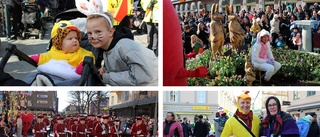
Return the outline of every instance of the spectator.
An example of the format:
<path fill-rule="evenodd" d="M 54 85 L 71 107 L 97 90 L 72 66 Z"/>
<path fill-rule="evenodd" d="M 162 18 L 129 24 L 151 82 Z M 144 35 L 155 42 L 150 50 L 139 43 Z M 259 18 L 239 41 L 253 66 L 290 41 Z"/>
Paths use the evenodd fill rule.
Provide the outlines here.
<path fill-rule="evenodd" d="M 192 33 L 196 33 L 197 29 L 197 26 L 194 20 L 192 18 L 190 21 L 189 19 L 189 24 L 188 24 L 190 28 L 190 30 Z"/>
<path fill-rule="evenodd" d="M 266 16 L 267 15 L 262 15 L 261 20 L 261 24 L 262 28 L 260 29 L 264 29 L 268 31 L 270 30 L 270 24 L 269 26 L 270 21 L 269 20 Z"/>
<path fill-rule="evenodd" d="M 220 137 L 224 127 L 221 125 L 220 124 L 221 121 L 220 114 L 219 112 L 216 112 L 216 117 L 214 119 L 214 125 L 215 133 L 215 137 Z"/>
<path fill-rule="evenodd" d="M 270 23 L 271 24 L 271 28 L 270 32 L 272 36 L 272 43 L 273 47 L 276 47 L 275 42 L 275 41 L 278 37 L 278 34 L 280 34 L 280 27 L 279 29 L 280 25 L 279 17 L 278 15 L 274 15 L 273 21 L 272 19 Z"/>
<path fill-rule="evenodd" d="M 22 0 L 9 0 L 8 2 L 9 8 L 9 12 L 13 19 L 12 22 L 13 34 L 14 35 L 10 36 L 9 35 L 10 39 L 16 40 L 18 37 L 18 39 L 22 39 L 21 35 L 20 37 L 20 31 L 22 27 L 23 29 L 23 26 L 21 22 L 22 15 L 22 11 L 21 4 Z"/>
<path fill-rule="evenodd" d="M 283 37 L 283 38 L 287 44 L 289 42 L 290 34 L 291 33 L 290 30 L 290 21 L 288 20 L 286 15 L 282 16 L 282 18 L 280 22 L 280 33 Z"/>
<path fill-rule="evenodd" d="M 318 27 L 317 31 L 314 33 L 313 38 L 313 48 L 315 51 L 315 49 L 319 51 L 320 49 L 320 27 Z"/>
<path fill-rule="evenodd" d="M 280 34 L 276 41 L 275 40 L 277 48 L 281 48 L 281 49 L 285 48 L 286 44 L 286 42 L 284 40 L 282 35 Z"/>
<path fill-rule="evenodd" d="M 171 136 L 180 137 L 184 137 L 182 128 L 180 123 L 178 122 L 176 122 L 175 116 L 173 112 L 167 112 L 166 118 L 164 122 L 163 123 L 163 137 L 173 137 Z"/>
<path fill-rule="evenodd" d="M 22 135 L 22 120 L 20 115 L 18 115 L 17 118 L 17 137 L 21 137 Z"/>
<path fill-rule="evenodd" d="M 207 126 L 203 120 L 203 116 L 201 114 L 198 118 L 200 119 L 196 122 L 194 130 L 194 136 L 197 137 L 203 137 L 207 136 L 208 132 L 209 132 Z"/>
<path fill-rule="evenodd" d="M 257 39 L 257 32 L 252 32 L 251 35 L 252 36 L 251 45 L 254 45 L 256 43 Z"/>
<path fill-rule="evenodd" d="M 183 119 L 183 122 L 181 124 L 183 132 L 184 137 L 194 136 L 192 134 L 192 133 L 190 125 L 188 122 L 188 120 L 185 116 Z"/>
<path fill-rule="evenodd" d="M 297 20 L 304 20 L 305 18 L 305 11 L 304 13 L 301 6 L 298 7 L 298 12 L 295 13 L 296 17 L 297 15 Z"/>
<path fill-rule="evenodd" d="M 320 133 L 319 131 L 319 127 L 317 123 L 317 114 L 315 114 L 314 112 L 310 114 L 313 118 L 313 120 L 309 129 L 309 131 L 307 137 L 318 137 Z"/>
<path fill-rule="evenodd" d="M 185 54 L 190 54 L 188 53 L 192 52 L 191 39 L 191 35 L 196 34 L 194 33 L 190 30 L 190 26 L 189 25 L 185 25 L 184 28 L 184 32 L 182 34 L 183 45 L 185 52 Z"/>
<path fill-rule="evenodd" d="M 204 124 L 206 125 L 207 129 L 207 136 L 211 130 L 211 125 L 208 119 L 209 118 L 204 118 Z"/>
<path fill-rule="evenodd" d="M 253 24 L 250 29 L 251 32 L 256 32 L 257 33 L 261 31 L 260 25 L 259 24 L 260 18 L 258 18 L 254 20 L 253 23 Z"/>
<path fill-rule="evenodd" d="M 209 40 L 208 42 L 209 35 L 210 34 L 206 33 L 207 29 L 205 25 L 204 26 L 204 22 L 200 22 L 198 25 L 196 35 L 197 33 L 198 39 L 199 37 L 202 41 L 203 43 L 203 48 L 207 49 L 208 48 L 208 44 Z"/>
<path fill-rule="evenodd" d="M 296 123 L 299 129 L 299 133 L 300 137 L 307 137 L 309 131 L 310 125 L 313 121 L 313 117 L 310 115 L 308 115 L 304 117 L 299 119 Z"/>
<path fill-rule="evenodd" d="M 294 38 L 292 40 L 294 45 L 294 49 L 297 49 L 299 52 L 301 49 L 302 43 L 301 34 L 298 32 Z"/>
<path fill-rule="evenodd" d="M 313 27 L 312 25 L 312 29 L 316 30 L 320 21 L 320 16 L 318 15 L 316 10 L 314 10 L 313 13 L 312 18 L 311 16 L 310 20 L 315 20 L 319 23 L 315 24 L 314 25 Z"/>
<path fill-rule="evenodd" d="M 276 137 L 299 137 L 299 130 L 297 126 L 293 117 L 288 113 L 281 111 L 281 105 L 279 99 L 273 96 L 270 96 L 266 101 L 265 108 L 266 106 L 267 116 L 262 120 L 261 125 L 260 136 L 264 136 L 269 137 L 273 136 Z"/>

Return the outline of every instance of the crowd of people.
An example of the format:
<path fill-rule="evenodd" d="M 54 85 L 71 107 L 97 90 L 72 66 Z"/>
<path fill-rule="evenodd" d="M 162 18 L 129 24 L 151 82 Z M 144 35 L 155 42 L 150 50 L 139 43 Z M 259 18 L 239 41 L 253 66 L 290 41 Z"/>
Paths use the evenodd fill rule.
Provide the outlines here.
<path fill-rule="evenodd" d="M 213 119 L 215 137 L 229 137 L 233 136 L 240 137 L 248 136 L 257 137 L 320 137 L 319 126 L 317 120 L 317 114 L 314 112 L 309 113 L 305 116 L 298 119 L 296 119 L 289 113 L 282 111 L 281 107 L 281 103 L 277 97 L 273 96 L 268 97 L 265 103 L 266 112 L 266 116 L 259 116 L 255 115 L 251 109 L 251 99 L 247 91 L 242 94 L 238 96 L 236 101 L 237 109 L 233 116 L 228 117 L 225 113 L 216 112 L 216 118 Z M 211 125 L 205 117 L 204 120 L 202 115 L 198 116 L 198 120 L 193 128 L 187 120 L 187 118 L 183 118 L 183 122 L 181 123 L 177 121 L 173 112 L 167 112 L 166 118 L 163 124 L 163 133 L 164 137 L 207 137 L 214 136 L 210 133 Z"/>
<path fill-rule="evenodd" d="M 257 38 L 257 34 L 263 29 L 269 32 L 272 36 L 272 40 L 271 44 L 273 48 L 291 49 L 296 50 L 301 50 L 302 44 L 302 36 L 301 34 L 302 28 L 297 24 L 293 21 L 304 20 L 316 20 L 317 22 L 310 31 L 312 32 L 313 38 L 313 51 L 318 50 L 320 47 L 318 39 L 320 35 L 320 26 L 319 28 L 320 17 L 319 6 L 317 2 L 308 7 L 307 5 L 303 7 L 300 5 L 295 5 L 285 2 L 280 9 L 273 9 L 269 6 L 267 6 L 265 11 L 260 10 L 258 11 L 249 11 L 243 10 L 235 12 L 237 17 L 238 17 L 238 21 L 245 32 L 246 30 L 246 35 L 243 41 L 242 45 L 251 46 L 256 42 Z M 183 46 L 186 54 L 192 53 L 194 45 L 191 41 L 191 36 L 194 35 L 200 39 L 202 48 L 206 49 L 210 47 L 209 37 L 210 33 L 210 26 L 211 18 L 208 10 L 205 14 L 189 13 L 184 15 L 179 13 L 180 24 L 183 32 L 182 33 Z M 231 43 L 230 42 L 228 26 L 228 15 L 221 13 L 220 14 L 224 16 L 222 22 L 226 31 L 225 38 L 225 44 Z"/>
<path fill-rule="evenodd" d="M 153 132 L 155 121 L 151 118 L 143 115 L 133 118 L 129 118 L 117 117 L 113 115 L 105 114 L 104 115 L 100 114 L 94 115 L 95 114 L 90 114 L 86 116 L 82 114 L 64 115 L 57 114 L 52 117 L 47 115 L 46 113 L 40 114 L 35 115 L 30 113 L 24 114 L 19 113 L 15 116 L 9 116 L 10 118 L 5 118 L 5 113 L 1 121 L 0 137 L 11 137 L 14 135 L 18 137 L 27 137 L 28 135 L 32 135 L 36 137 L 46 137 L 52 134 L 56 137 L 118 137 L 137 137 L 139 136 L 150 137 L 154 135 Z"/>

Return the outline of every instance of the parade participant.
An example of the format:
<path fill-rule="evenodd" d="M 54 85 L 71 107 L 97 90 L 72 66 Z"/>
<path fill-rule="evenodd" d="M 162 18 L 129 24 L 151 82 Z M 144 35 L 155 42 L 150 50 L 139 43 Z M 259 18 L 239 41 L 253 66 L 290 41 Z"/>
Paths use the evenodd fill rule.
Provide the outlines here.
<path fill-rule="evenodd" d="M 71 131 L 71 125 L 68 124 L 72 121 L 73 122 L 70 115 L 67 115 L 66 120 L 63 122 L 66 124 L 67 128 L 68 131 Z M 71 135 L 71 133 L 70 132 L 67 132 L 67 137 L 70 137 Z"/>
<path fill-rule="evenodd" d="M 249 91 L 247 91 L 238 96 L 238 97 L 236 101 L 237 109 L 233 117 L 230 117 L 226 122 L 223 130 L 221 136 L 222 137 L 236 136 L 239 137 L 250 137 L 248 136 L 258 137 L 260 128 L 260 119 L 250 110 L 251 102 L 251 97 L 248 95 Z"/>
<path fill-rule="evenodd" d="M 165 121 L 163 123 L 163 136 L 166 137 L 171 137 L 173 136 L 182 137 L 184 136 L 181 124 L 180 123 L 176 121 L 175 116 L 173 112 L 167 112 Z M 177 131 L 179 132 L 175 132 L 175 129 L 179 130 Z"/>
<path fill-rule="evenodd" d="M 137 116 L 136 119 L 136 123 L 132 125 L 130 133 L 133 137 L 146 136 L 148 135 L 147 127 L 146 125 L 142 123 L 142 118 L 141 116 Z"/>
<path fill-rule="evenodd" d="M 45 130 L 48 132 L 45 133 L 47 137 L 49 130 L 47 128 L 47 126 L 50 126 L 50 122 L 48 118 L 47 119 L 47 115 L 45 112 L 43 115 L 43 122 L 46 127 Z"/>
<path fill-rule="evenodd" d="M 271 48 L 270 41 L 271 43 L 271 37 L 270 33 L 265 30 L 260 31 L 257 36 L 257 41 L 252 47 L 252 63 L 255 68 L 262 71 L 266 71 L 264 78 L 265 81 L 269 81 L 274 74 L 280 69 L 281 65 L 279 62 L 275 61 L 272 53 Z"/>
<path fill-rule="evenodd" d="M 102 49 L 104 51 L 103 54 L 104 61 L 106 65 L 99 69 L 100 74 L 104 83 L 113 86 L 120 85 L 125 86 L 146 85 L 157 85 L 157 65 L 158 63 L 157 58 L 153 52 L 135 41 L 133 41 L 133 35 L 129 29 L 125 28 L 116 32 L 112 24 L 113 18 L 108 11 L 106 14 L 101 11 L 102 7 L 101 0 L 96 0 L 94 5 L 93 2 L 82 1 L 82 6 L 77 6 L 78 10 L 83 13 L 87 15 L 87 25 L 86 23 L 88 38 L 90 43 L 93 47 Z M 92 9 L 89 7 L 95 7 Z M 88 7 L 91 9 L 89 11 Z"/>
<path fill-rule="evenodd" d="M 79 121 L 77 119 L 73 119 L 74 124 L 71 126 L 71 132 L 72 136 L 70 137 L 77 137 L 77 130 L 76 132 Z"/>
<path fill-rule="evenodd" d="M 23 131 L 23 136 L 26 137 L 27 137 L 28 133 L 29 130 L 32 125 L 33 120 L 34 118 L 33 113 L 32 115 L 29 111 L 27 114 L 22 114 Z"/>
<path fill-rule="evenodd" d="M 120 119 L 118 118 L 117 117 L 114 121 L 114 124 L 111 128 L 111 132 L 110 137 L 120 137 L 122 135 L 122 131 L 120 130 L 119 129 L 120 124 L 119 126 Z"/>
<path fill-rule="evenodd" d="M 290 114 L 283 111 L 281 111 L 281 105 L 279 99 L 273 96 L 270 96 L 266 101 L 265 108 L 266 106 L 267 116 L 262 120 L 260 134 L 261 136 L 272 137 L 299 137 L 299 132 L 298 128 L 294 119 Z"/>
<path fill-rule="evenodd" d="M 60 117 L 57 119 L 58 123 L 57 123 L 55 131 L 55 135 L 58 137 L 68 137 L 66 136 L 67 134 L 66 135 L 67 130 L 67 126 L 68 125 L 64 124 L 64 117 L 60 116 L 62 117 Z"/>
<path fill-rule="evenodd" d="M 46 131 L 46 127 L 44 123 L 43 122 L 43 117 L 42 115 L 38 115 L 37 118 L 37 123 L 34 124 L 33 128 L 33 132 L 35 137 L 44 137 L 46 134 L 45 135 Z"/>
<path fill-rule="evenodd" d="M 90 114 L 88 119 L 89 119 L 87 124 L 88 128 L 88 133 L 89 137 L 93 137 L 94 136 L 93 129 L 95 128 L 94 123 L 95 115 L 94 114 Z"/>
<path fill-rule="evenodd" d="M 75 137 L 87 137 L 88 127 L 86 123 L 85 125 L 85 120 L 87 119 L 84 118 L 80 118 L 80 124 L 77 126 L 76 130 L 77 136 Z"/>
<path fill-rule="evenodd" d="M 95 136 L 98 137 L 107 137 L 110 132 L 110 128 L 111 128 L 108 123 L 109 115 L 103 115 L 100 123 L 96 125 L 95 130 Z"/>
<path fill-rule="evenodd" d="M 102 121 L 101 120 L 102 115 L 101 114 L 97 114 L 99 115 L 96 115 L 96 118 L 94 122 L 93 123 L 94 126 L 93 127 L 94 130 L 97 125 L 98 124 Z M 94 135 L 94 132 L 93 133 Z"/>

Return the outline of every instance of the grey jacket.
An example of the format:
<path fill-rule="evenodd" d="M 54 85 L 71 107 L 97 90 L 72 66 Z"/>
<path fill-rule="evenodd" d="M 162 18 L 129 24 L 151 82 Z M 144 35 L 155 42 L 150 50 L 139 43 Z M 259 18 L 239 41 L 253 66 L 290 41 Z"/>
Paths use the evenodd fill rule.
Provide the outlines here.
<path fill-rule="evenodd" d="M 114 48 L 109 51 L 104 51 L 103 56 L 105 65 L 104 70 L 107 72 L 103 74 L 103 82 L 109 85 L 114 86 L 127 86 L 150 85 L 157 85 L 157 66 L 158 62 L 154 52 L 150 50 L 136 42 L 132 40 L 127 38 L 123 38 L 117 42 Z"/>

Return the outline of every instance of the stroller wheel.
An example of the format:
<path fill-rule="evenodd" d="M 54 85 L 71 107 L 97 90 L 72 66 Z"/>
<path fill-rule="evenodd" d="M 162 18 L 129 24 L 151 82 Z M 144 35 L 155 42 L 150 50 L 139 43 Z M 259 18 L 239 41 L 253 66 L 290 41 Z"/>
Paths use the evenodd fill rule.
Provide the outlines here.
<path fill-rule="evenodd" d="M 26 33 L 24 32 L 22 32 L 22 37 L 25 38 L 26 37 Z"/>

